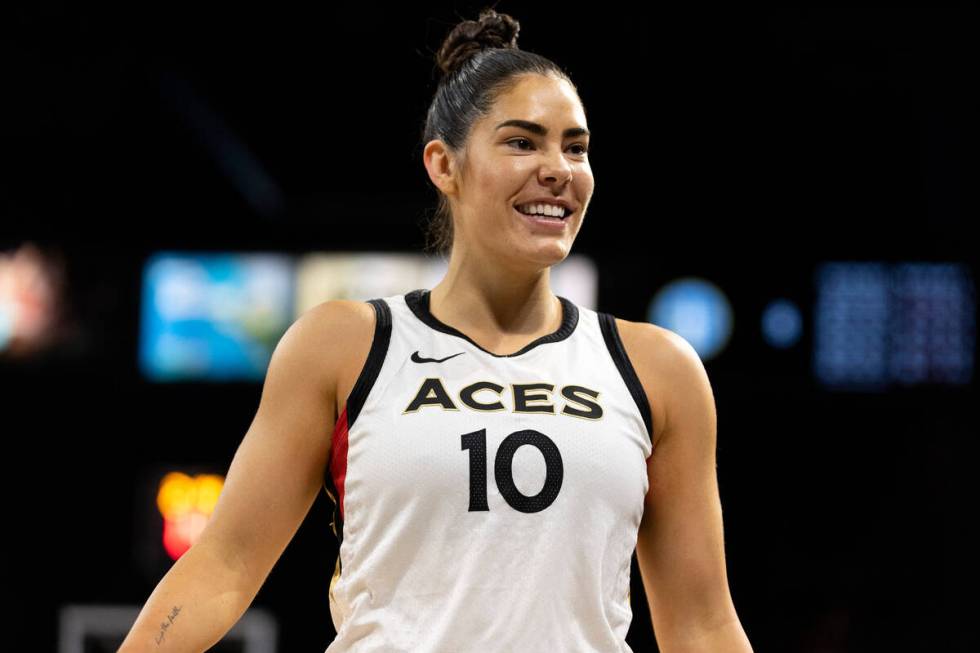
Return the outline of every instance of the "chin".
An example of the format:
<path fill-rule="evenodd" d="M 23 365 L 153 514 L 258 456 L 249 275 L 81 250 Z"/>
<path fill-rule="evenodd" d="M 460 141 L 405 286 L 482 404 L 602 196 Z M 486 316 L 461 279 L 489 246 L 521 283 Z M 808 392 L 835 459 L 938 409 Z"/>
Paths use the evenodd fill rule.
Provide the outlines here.
<path fill-rule="evenodd" d="M 565 247 L 563 243 L 553 242 L 536 248 L 522 248 L 511 253 L 511 257 L 518 256 L 536 269 L 540 269 L 553 266 L 564 261 L 571 252 L 571 247 Z"/>

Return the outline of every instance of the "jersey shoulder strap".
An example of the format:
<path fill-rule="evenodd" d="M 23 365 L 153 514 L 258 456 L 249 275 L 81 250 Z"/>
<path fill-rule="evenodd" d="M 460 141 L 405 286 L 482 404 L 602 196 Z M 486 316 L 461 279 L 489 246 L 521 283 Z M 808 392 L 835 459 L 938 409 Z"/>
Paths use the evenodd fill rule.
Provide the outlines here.
<path fill-rule="evenodd" d="M 614 362 L 625 382 L 643 418 L 651 444 L 653 441 L 653 429 L 651 412 L 647 396 L 623 345 L 615 319 L 611 313 L 597 312 L 601 331 L 608 350 Z"/>

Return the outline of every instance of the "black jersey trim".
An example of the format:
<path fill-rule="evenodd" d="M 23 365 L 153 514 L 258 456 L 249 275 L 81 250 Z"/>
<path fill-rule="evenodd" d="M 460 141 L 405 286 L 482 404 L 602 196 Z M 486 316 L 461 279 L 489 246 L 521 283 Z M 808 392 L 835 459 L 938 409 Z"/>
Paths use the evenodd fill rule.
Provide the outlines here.
<path fill-rule="evenodd" d="M 390 306 L 382 299 L 373 299 L 368 301 L 374 308 L 376 317 L 374 334 L 370 350 L 366 361 L 346 402 L 346 419 L 349 445 L 350 430 L 379 374 L 389 348 L 392 324 Z M 324 480 L 324 488 L 332 503 L 332 514 L 331 527 L 338 541 L 338 547 L 343 544 L 344 522 L 339 509 L 339 492 L 333 480 L 332 474 L 328 463 Z"/>
<path fill-rule="evenodd" d="M 653 442 L 653 430 L 651 410 L 646 394 L 624 347 L 613 315 L 607 313 L 597 312 L 603 337 L 607 347 L 639 410 L 644 421 L 651 446 Z"/>
<path fill-rule="evenodd" d="M 429 310 L 430 289 L 416 289 L 404 295 L 406 303 L 414 314 L 423 322 L 432 328 L 439 331 L 465 339 L 482 351 L 497 358 L 506 358 L 519 356 L 542 344 L 561 341 L 568 338 L 574 331 L 579 321 L 579 314 L 578 307 L 565 297 L 557 296 L 562 306 L 562 320 L 557 330 L 549 334 L 542 336 L 526 345 L 518 351 L 510 354 L 497 354 L 486 350 L 468 336 L 457 329 L 438 320 Z"/>
<path fill-rule="evenodd" d="M 373 305 L 376 315 L 376 321 L 373 340 L 368 357 L 354 385 L 346 403 L 348 432 L 350 430 L 361 410 L 365 401 L 379 374 L 389 348 L 392 326 L 392 319 L 390 307 L 383 299 L 373 299 L 368 302 Z"/>

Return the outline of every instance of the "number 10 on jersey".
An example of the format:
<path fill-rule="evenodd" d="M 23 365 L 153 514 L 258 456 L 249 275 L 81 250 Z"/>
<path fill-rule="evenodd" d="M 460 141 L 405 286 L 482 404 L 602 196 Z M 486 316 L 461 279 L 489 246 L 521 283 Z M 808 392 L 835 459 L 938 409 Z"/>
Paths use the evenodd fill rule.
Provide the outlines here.
<path fill-rule="evenodd" d="M 513 509 L 526 513 L 540 512 L 550 506 L 558 496 L 563 480 L 563 464 L 560 452 L 554 441 L 546 435 L 533 429 L 511 432 L 501 443 L 497 450 L 494 463 L 495 482 L 502 496 Z M 469 452 L 470 488 L 468 511 L 488 511 L 487 490 L 487 453 L 486 428 L 461 435 L 461 449 Z M 544 484 L 538 494 L 532 496 L 524 495 L 514 483 L 513 462 L 517 450 L 524 445 L 532 445 L 540 451 L 546 464 L 546 476 Z"/>

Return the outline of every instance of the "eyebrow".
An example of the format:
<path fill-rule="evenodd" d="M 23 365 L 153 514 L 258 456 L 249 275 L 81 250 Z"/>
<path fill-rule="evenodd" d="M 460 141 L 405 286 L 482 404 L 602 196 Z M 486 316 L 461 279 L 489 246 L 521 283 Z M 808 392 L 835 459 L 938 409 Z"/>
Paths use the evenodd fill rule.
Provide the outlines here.
<path fill-rule="evenodd" d="M 540 124 L 535 122 L 517 119 L 511 119 L 500 123 L 496 126 L 495 131 L 507 126 L 516 126 L 541 136 L 545 136 L 548 132 L 547 128 Z M 591 136 L 589 130 L 582 127 L 574 127 L 564 130 L 562 133 L 563 138 L 579 136 Z"/>

